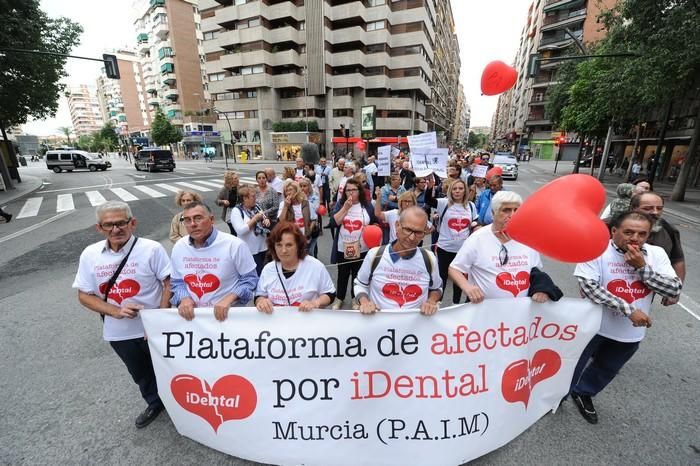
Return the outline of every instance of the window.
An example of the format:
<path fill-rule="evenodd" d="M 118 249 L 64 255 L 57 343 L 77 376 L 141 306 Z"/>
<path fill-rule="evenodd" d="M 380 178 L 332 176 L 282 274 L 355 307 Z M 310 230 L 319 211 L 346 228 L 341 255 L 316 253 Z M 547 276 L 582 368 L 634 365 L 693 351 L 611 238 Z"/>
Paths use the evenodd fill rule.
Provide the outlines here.
<path fill-rule="evenodd" d="M 259 16 L 258 18 L 254 18 L 250 20 L 249 19 L 248 27 L 255 27 L 260 26 L 261 22 Z"/>
<path fill-rule="evenodd" d="M 209 75 L 209 80 L 210 82 L 221 81 L 225 78 L 225 74 L 224 72 L 220 72 L 218 73 L 214 73 Z"/>
<path fill-rule="evenodd" d="M 367 31 L 371 31 L 383 29 L 385 28 L 385 23 L 382 19 L 382 21 L 378 21 L 372 22 L 367 23 L 366 28 Z"/>
<path fill-rule="evenodd" d="M 383 5 L 387 4 L 386 3 L 386 0 L 369 0 L 369 6 L 372 7 Z"/>
<path fill-rule="evenodd" d="M 386 44 L 372 44 L 366 46 L 366 53 L 369 54 L 379 53 L 385 51 L 386 49 Z"/>
<path fill-rule="evenodd" d="M 238 70 L 240 75 L 259 74 L 264 72 L 264 65 L 255 65 L 253 66 L 242 67 Z"/>
<path fill-rule="evenodd" d="M 208 41 L 206 40 L 211 40 L 215 39 L 218 35 L 218 31 L 211 31 L 207 32 L 204 32 L 203 35 L 203 40 Z"/>
<path fill-rule="evenodd" d="M 335 88 L 337 89 L 333 89 L 333 95 L 336 96 L 348 96 L 352 94 L 352 89 L 350 88 Z"/>
<path fill-rule="evenodd" d="M 298 29 L 301 30 L 305 30 L 305 21 L 302 21 L 298 23 Z"/>
<path fill-rule="evenodd" d="M 353 117 L 354 115 L 353 109 L 334 109 L 333 112 L 333 117 Z"/>

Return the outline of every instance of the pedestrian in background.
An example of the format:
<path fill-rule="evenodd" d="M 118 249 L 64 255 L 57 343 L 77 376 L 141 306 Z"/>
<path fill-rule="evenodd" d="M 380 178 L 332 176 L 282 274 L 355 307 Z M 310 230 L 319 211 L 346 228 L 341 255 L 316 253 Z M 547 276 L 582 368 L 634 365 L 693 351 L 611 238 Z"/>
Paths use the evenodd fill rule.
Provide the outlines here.
<path fill-rule="evenodd" d="M 174 215 L 171 223 L 169 237 L 170 241 L 174 244 L 181 238 L 188 234 L 182 219 L 182 211 L 181 211 Z M 202 202 L 202 198 L 200 194 L 192 191 L 179 191 L 175 197 L 175 205 L 182 209 L 186 205 L 192 202 L 197 201 Z"/>
<path fill-rule="evenodd" d="M 216 204 L 222 207 L 222 220 L 226 222 L 232 235 L 236 236 L 236 232 L 231 223 L 230 218 L 230 210 L 238 204 L 239 177 L 234 171 L 227 171 L 224 175 L 224 185 L 217 197 Z"/>

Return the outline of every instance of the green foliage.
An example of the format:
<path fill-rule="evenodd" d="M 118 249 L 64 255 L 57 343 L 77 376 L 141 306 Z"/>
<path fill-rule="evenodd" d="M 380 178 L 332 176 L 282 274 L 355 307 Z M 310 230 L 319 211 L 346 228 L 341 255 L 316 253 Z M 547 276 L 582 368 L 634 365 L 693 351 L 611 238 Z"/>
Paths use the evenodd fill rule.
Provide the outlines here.
<path fill-rule="evenodd" d="M 470 130 L 468 137 L 467 144 L 468 147 L 477 148 L 485 148 L 488 142 L 488 136 L 485 134 L 477 134 Z"/>
<path fill-rule="evenodd" d="M 71 138 L 72 137 L 70 137 L 73 132 L 73 128 L 71 127 L 63 126 L 65 127 L 59 127 L 58 130 L 66 136 L 68 145 L 72 145 Z"/>
<path fill-rule="evenodd" d="M 162 146 L 176 143 L 182 140 L 182 134 L 176 127 L 171 124 L 160 108 L 158 108 L 151 126 L 151 137 L 157 146 Z"/>
<path fill-rule="evenodd" d="M 106 122 L 100 130 L 93 135 L 94 138 L 99 138 L 104 148 L 103 150 L 109 151 L 119 146 L 120 143 L 119 138 L 115 130 L 115 127 L 112 122 Z"/>
<path fill-rule="evenodd" d="M 66 57 L 15 52 L 5 52 L 0 58 L 0 124 L 6 127 L 26 123 L 28 118 L 44 119 L 55 115 L 58 107 L 58 100 L 65 87 L 60 81 L 66 74 L 64 68 Z M 2 27 L 0 27 L 0 43 L 3 47 L 47 51 L 68 54 L 74 46 L 78 44 L 82 29 L 80 25 L 66 18 L 50 18 L 40 9 L 38 0 L 6 0 L 1 3 L 2 17 Z"/>
<path fill-rule="evenodd" d="M 295 122 L 277 122 L 273 123 L 273 132 L 306 132 L 306 123 L 303 119 Z M 318 124 L 316 120 L 308 120 L 308 132 L 315 132 L 319 131 Z"/>

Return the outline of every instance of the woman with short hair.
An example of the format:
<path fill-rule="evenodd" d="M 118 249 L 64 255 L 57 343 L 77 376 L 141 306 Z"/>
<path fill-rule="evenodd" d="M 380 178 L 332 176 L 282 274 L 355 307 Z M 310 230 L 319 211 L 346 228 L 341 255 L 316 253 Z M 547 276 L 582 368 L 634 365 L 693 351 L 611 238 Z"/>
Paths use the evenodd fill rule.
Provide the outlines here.
<path fill-rule="evenodd" d="M 239 189 L 239 204 L 230 212 L 230 220 L 237 234 L 238 238 L 248 246 L 256 264 L 256 271 L 259 276 L 265 263 L 265 258 L 267 251 L 267 245 L 266 240 L 272 225 L 270 220 L 256 203 L 256 194 L 254 189 L 248 186 L 244 186 Z"/>
<path fill-rule="evenodd" d="M 222 206 L 222 220 L 226 222 L 232 235 L 236 236 L 236 232 L 229 219 L 229 214 L 231 209 L 238 204 L 238 199 L 239 177 L 234 171 L 227 171 L 224 175 L 224 185 L 217 196 L 216 203 L 217 205 Z"/>
<path fill-rule="evenodd" d="M 182 218 L 183 213 L 181 211 L 174 215 L 171 221 L 169 237 L 170 241 L 174 244 L 181 238 L 188 234 Z M 181 209 L 186 205 L 195 201 L 203 202 L 202 198 L 200 194 L 192 191 L 179 191 L 175 196 L 175 204 Z"/>

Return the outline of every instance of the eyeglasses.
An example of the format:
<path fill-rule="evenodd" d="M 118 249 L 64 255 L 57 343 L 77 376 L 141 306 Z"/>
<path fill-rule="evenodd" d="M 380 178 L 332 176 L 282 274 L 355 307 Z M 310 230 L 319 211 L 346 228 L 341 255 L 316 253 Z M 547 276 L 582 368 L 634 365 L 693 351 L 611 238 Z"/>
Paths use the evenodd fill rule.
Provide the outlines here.
<path fill-rule="evenodd" d="M 345 191 L 346 193 L 357 192 L 360 190 L 356 189 L 346 189 Z"/>
<path fill-rule="evenodd" d="M 193 217 L 182 217 L 182 220 L 186 225 L 195 223 L 198 224 L 202 222 L 206 219 L 209 218 L 201 215 L 197 215 Z"/>
<path fill-rule="evenodd" d="M 101 223 L 99 224 L 100 228 L 107 231 L 111 231 L 114 227 L 121 229 L 127 226 L 132 219 L 128 218 L 127 220 L 122 220 L 115 222 L 107 222 Z"/>
<path fill-rule="evenodd" d="M 418 238 L 422 238 L 425 236 L 426 232 L 423 230 L 415 230 L 408 228 L 403 225 L 400 224 L 400 225 L 402 229 L 409 237 L 413 235 L 414 237 Z"/>
<path fill-rule="evenodd" d="M 506 249 L 505 245 L 502 244 L 499 253 L 499 257 L 500 265 L 503 266 L 507 264 L 509 258 L 508 254 L 508 250 Z"/>

